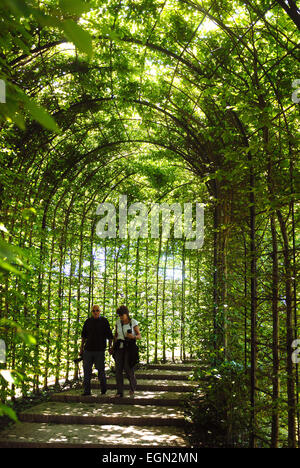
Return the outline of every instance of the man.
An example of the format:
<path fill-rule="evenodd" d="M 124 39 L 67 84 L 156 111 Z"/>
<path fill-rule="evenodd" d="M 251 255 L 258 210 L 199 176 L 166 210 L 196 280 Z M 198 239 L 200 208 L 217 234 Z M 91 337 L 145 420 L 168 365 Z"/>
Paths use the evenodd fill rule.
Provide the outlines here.
<path fill-rule="evenodd" d="M 91 395 L 91 383 L 90 385 L 93 363 L 98 371 L 98 377 L 101 389 L 101 394 L 106 394 L 106 387 L 105 362 L 106 339 L 109 339 L 109 348 L 111 353 L 112 348 L 113 336 L 108 320 L 104 317 L 100 315 L 100 307 L 97 305 L 93 305 L 92 310 L 92 317 L 88 318 L 84 323 L 81 336 L 82 338 L 80 352 L 83 358 L 84 384 L 84 396 Z"/>

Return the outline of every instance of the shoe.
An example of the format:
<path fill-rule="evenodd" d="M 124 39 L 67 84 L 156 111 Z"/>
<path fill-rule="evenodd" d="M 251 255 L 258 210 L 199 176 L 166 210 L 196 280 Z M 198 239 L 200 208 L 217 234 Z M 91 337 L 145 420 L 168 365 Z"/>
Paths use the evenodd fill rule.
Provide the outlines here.
<path fill-rule="evenodd" d="M 105 395 L 107 391 L 108 390 L 103 390 L 105 391 L 101 391 L 101 395 Z"/>
<path fill-rule="evenodd" d="M 118 393 L 114 396 L 117 398 L 118 397 L 122 398 L 124 396 L 122 395 L 124 394 Z"/>
<path fill-rule="evenodd" d="M 129 391 L 129 396 L 133 398 L 134 398 L 135 393 L 133 392 L 135 391 Z"/>
<path fill-rule="evenodd" d="M 82 396 L 91 396 L 91 393 L 87 393 L 86 392 L 82 393 Z"/>

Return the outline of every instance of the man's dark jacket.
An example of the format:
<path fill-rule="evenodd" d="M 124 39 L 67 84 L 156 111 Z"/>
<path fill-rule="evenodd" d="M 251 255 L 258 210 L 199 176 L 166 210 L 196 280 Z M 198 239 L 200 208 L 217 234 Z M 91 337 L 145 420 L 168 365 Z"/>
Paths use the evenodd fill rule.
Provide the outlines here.
<path fill-rule="evenodd" d="M 81 336 L 87 340 L 84 349 L 87 351 L 104 351 L 106 347 L 106 339 L 113 339 L 113 335 L 108 321 L 105 317 L 100 316 L 98 319 L 88 318 L 84 323 Z"/>

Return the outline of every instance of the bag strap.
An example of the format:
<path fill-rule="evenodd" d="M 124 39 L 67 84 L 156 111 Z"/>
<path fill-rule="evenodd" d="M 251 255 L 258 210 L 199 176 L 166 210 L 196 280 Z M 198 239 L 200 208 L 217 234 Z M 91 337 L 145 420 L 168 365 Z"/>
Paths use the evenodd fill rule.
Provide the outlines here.
<path fill-rule="evenodd" d="M 120 321 L 122 329 L 122 331 L 124 339 L 125 341 L 125 336 L 123 328 L 123 324 L 121 320 Z M 130 319 L 130 326 L 132 330 L 132 322 Z"/>

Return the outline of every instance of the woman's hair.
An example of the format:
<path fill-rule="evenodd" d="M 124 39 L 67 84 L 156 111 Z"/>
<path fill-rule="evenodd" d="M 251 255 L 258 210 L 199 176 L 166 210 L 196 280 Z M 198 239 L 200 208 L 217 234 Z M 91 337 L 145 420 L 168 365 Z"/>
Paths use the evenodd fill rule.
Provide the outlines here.
<path fill-rule="evenodd" d="M 120 316 L 124 314 L 126 314 L 130 320 L 129 311 L 129 310 L 126 305 L 121 305 L 117 310 L 117 314 Z"/>

